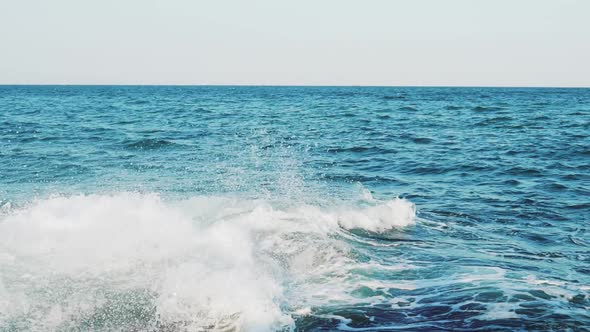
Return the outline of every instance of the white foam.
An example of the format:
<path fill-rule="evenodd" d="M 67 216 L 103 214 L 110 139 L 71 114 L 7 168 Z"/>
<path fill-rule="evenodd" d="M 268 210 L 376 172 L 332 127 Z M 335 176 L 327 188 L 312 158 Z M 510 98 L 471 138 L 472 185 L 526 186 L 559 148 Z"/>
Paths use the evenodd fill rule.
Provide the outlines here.
<path fill-rule="evenodd" d="M 405 227 L 414 224 L 416 216 L 415 206 L 407 200 L 397 198 L 379 205 L 369 207 L 363 210 L 352 210 L 344 212 L 339 215 L 339 224 L 346 229 L 362 229 L 373 232 L 382 232 L 390 230 L 394 228 Z"/>
<path fill-rule="evenodd" d="M 35 202 L 18 211 L 11 211 L 0 217 L 0 328 L 10 322 L 26 330 L 41 331 L 70 327 L 107 307 L 118 307 L 121 317 L 125 318 L 125 296 L 144 297 L 154 305 L 158 324 L 179 324 L 194 330 L 214 327 L 250 331 L 265 331 L 294 327 L 290 309 L 308 313 L 311 299 L 322 300 L 323 290 L 343 293 L 324 294 L 323 302 L 349 298 L 344 294 L 352 289 L 342 284 L 347 272 L 356 265 L 346 242 L 335 237 L 343 228 L 362 228 L 368 231 L 383 231 L 413 223 L 414 207 L 410 202 L 398 199 L 361 209 L 322 209 L 307 205 L 278 210 L 267 202 L 218 197 L 197 197 L 183 201 L 167 202 L 155 194 L 118 193 L 111 195 L 85 195 L 49 198 Z M 18 317 L 30 317 L 20 322 Z"/>
<path fill-rule="evenodd" d="M 518 303 L 486 303 L 486 311 L 476 317 L 477 319 L 486 320 L 512 319 L 518 318 L 520 316 L 516 313 L 516 309 L 520 309 Z"/>

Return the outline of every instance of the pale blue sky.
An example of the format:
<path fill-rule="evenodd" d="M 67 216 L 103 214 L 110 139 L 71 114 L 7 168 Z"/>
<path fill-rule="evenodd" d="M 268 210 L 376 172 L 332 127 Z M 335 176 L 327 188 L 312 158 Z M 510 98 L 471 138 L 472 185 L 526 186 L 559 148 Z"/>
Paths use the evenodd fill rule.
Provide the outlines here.
<path fill-rule="evenodd" d="M 263 0 L 0 0 L 0 84 L 56 83 L 61 84 L 272 84 L 317 85 L 420 85 L 503 86 L 590 86 L 590 0 L 301 0 L 295 1 Z"/>

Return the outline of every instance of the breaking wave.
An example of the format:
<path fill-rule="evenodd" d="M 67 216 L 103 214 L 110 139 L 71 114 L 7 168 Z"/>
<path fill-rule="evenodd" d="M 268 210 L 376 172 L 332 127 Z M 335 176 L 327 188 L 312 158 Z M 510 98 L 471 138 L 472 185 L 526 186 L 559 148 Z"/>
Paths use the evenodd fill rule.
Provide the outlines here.
<path fill-rule="evenodd" d="M 0 215 L 0 262 L 3 268 L 0 272 L 0 330 L 8 329 L 38 331 L 61 330 L 154 330 L 158 331 L 239 330 L 253 331 L 290 330 L 294 327 L 294 316 L 307 312 L 310 306 L 349 297 L 346 293 L 355 288 L 346 284 L 346 271 L 360 267 L 346 240 L 349 228 L 370 232 L 385 232 L 415 223 L 415 207 L 403 198 L 378 203 L 370 197 L 359 208 L 303 206 L 280 207 L 268 201 L 224 197 L 202 196 L 177 201 L 167 200 L 156 194 L 124 193 L 93 195 L 62 196 L 39 200 L 21 208 L 5 208 Z M 321 296 L 329 290 L 331 296 Z"/>

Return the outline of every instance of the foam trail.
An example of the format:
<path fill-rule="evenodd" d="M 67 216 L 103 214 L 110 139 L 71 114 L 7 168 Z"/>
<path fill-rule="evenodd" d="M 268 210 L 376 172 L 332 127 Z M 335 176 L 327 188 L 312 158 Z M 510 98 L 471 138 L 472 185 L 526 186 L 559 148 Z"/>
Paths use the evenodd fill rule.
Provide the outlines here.
<path fill-rule="evenodd" d="M 409 225 L 413 222 L 414 210 L 412 203 L 398 199 L 361 209 L 322 209 L 307 205 L 277 210 L 270 202 L 223 197 L 196 197 L 182 201 L 168 202 L 153 194 L 120 193 L 111 195 L 83 195 L 67 197 L 55 197 L 35 202 L 19 210 L 10 210 L 0 218 L 0 329 L 10 328 L 35 331 L 82 329 L 102 331 L 131 330 L 164 330 L 169 331 L 212 330 L 266 331 L 295 328 L 291 312 L 303 309 L 316 294 L 304 291 L 321 289 L 308 283 L 325 271 L 352 268 L 356 263 L 349 253 L 351 249 L 345 241 L 335 236 L 345 228 L 357 228 L 380 232 L 396 227 Z M 329 288 L 330 276 L 325 276 L 322 282 Z"/>

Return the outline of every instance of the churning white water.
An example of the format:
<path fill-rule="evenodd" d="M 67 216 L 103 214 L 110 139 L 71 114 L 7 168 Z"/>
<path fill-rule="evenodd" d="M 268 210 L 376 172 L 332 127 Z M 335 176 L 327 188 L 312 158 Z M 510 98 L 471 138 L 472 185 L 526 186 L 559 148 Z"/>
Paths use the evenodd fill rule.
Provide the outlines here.
<path fill-rule="evenodd" d="M 199 197 L 178 201 L 163 200 L 158 194 L 118 193 L 110 195 L 83 195 L 42 199 L 20 208 L 7 208 L 0 216 L 0 329 L 19 329 L 39 331 L 90 329 L 95 330 L 159 330 L 166 331 L 225 330 L 264 331 L 293 329 L 293 316 L 305 314 L 311 306 L 348 297 L 346 271 L 359 266 L 345 238 L 351 228 L 372 232 L 382 232 L 415 223 L 414 204 L 402 199 L 370 203 L 356 209 L 335 207 L 326 208 L 304 205 L 278 208 L 270 202 L 226 197 Z"/>

